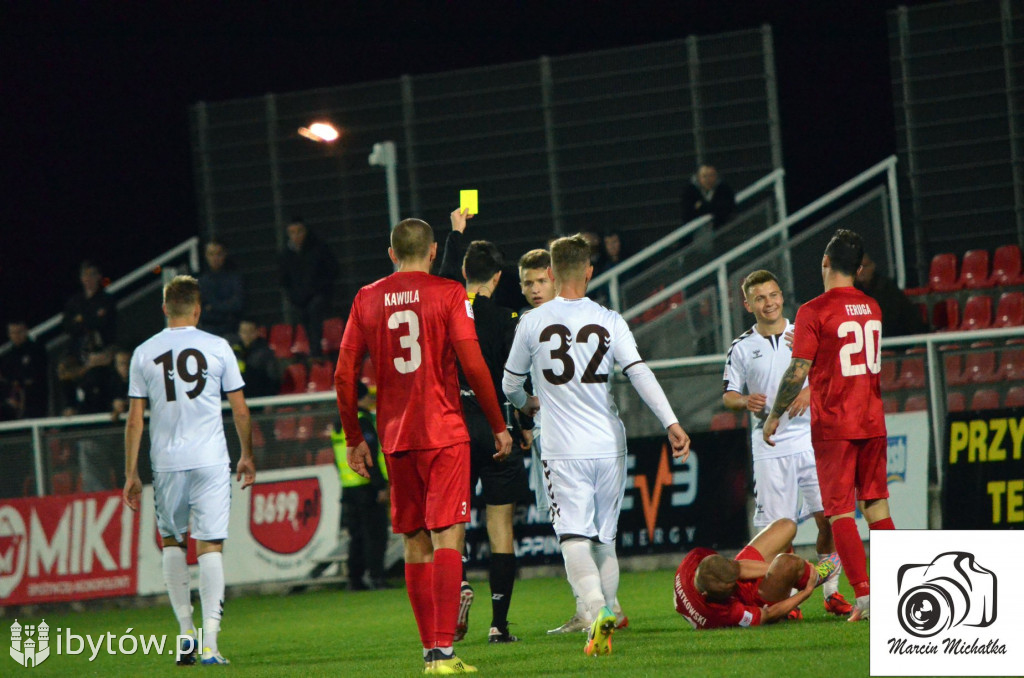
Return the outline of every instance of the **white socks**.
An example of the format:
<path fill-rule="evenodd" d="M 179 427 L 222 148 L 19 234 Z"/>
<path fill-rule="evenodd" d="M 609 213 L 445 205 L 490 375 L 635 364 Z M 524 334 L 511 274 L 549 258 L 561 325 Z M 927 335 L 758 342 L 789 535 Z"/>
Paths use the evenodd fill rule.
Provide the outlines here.
<path fill-rule="evenodd" d="M 841 563 L 834 577 L 823 585 L 823 595 L 826 600 L 832 595 L 838 592 L 840 575 L 842 571 Z M 832 554 L 827 553 L 823 554 L 818 552 L 817 556 L 819 561 L 829 558 Z"/>
<path fill-rule="evenodd" d="M 164 546 L 162 550 L 162 559 L 164 579 L 172 609 L 179 623 L 181 636 L 194 632 L 190 599 L 189 573 L 186 558 L 186 549 L 175 546 Z"/>
<path fill-rule="evenodd" d="M 617 599 L 617 590 L 619 585 L 620 573 L 614 542 L 610 544 L 606 544 L 599 542 L 591 542 L 591 549 L 593 557 L 599 571 L 602 592 L 607 606 L 612 609 Z"/>
<path fill-rule="evenodd" d="M 213 654 L 218 652 L 217 640 L 223 609 L 225 586 L 222 553 L 214 551 L 203 554 L 198 557 L 200 572 L 200 597 L 202 606 L 203 618 L 204 651 L 208 648 Z"/>
<path fill-rule="evenodd" d="M 596 619 L 601 609 L 605 604 L 605 600 L 601 584 L 601 578 L 591 550 L 591 541 L 581 538 L 571 538 L 561 542 L 560 548 L 562 552 L 568 579 L 573 589 L 582 600 L 590 619 Z"/>

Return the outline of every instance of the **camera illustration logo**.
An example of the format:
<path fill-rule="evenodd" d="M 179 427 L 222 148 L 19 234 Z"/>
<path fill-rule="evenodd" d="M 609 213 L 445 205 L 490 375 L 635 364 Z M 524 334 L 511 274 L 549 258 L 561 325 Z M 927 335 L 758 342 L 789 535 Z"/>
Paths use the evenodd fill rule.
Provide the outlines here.
<path fill-rule="evenodd" d="M 995 574 L 977 563 L 973 554 L 962 552 L 947 552 L 936 556 L 930 564 L 909 564 L 901 566 L 897 575 L 897 585 L 900 596 L 897 613 L 900 624 L 907 633 L 922 638 L 930 638 L 944 630 L 961 625 L 986 628 L 996 620 L 997 579 Z"/>

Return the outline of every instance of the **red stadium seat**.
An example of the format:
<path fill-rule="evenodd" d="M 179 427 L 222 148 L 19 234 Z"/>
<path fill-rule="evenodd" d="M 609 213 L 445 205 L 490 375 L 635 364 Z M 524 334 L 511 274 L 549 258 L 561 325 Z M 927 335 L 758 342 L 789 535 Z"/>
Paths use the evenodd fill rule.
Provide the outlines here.
<path fill-rule="evenodd" d="M 963 283 L 957 277 L 957 262 L 956 255 L 951 253 L 934 255 L 930 265 L 929 280 L 929 289 L 933 292 L 948 292 L 962 289 Z"/>
<path fill-rule="evenodd" d="M 980 296 L 973 296 L 968 299 L 964 310 L 963 319 L 959 329 L 963 331 L 986 329 L 990 327 L 992 322 L 992 301 L 991 297 L 978 295 Z"/>
<path fill-rule="evenodd" d="M 293 326 L 281 323 L 271 326 L 268 342 L 275 355 L 278 359 L 282 359 L 291 357 L 291 347 L 293 339 Z"/>
<path fill-rule="evenodd" d="M 999 299 L 993 324 L 993 328 L 1022 326 L 1024 323 L 1024 293 L 1019 292 L 1008 292 L 1001 295 Z"/>
<path fill-rule="evenodd" d="M 335 465 L 336 461 L 335 453 L 332 447 L 322 448 L 317 452 L 315 459 L 315 465 Z"/>
<path fill-rule="evenodd" d="M 1024 284 L 1024 276 L 1022 276 L 1022 264 L 1021 249 L 1015 244 L 1000 247 L 995 250 L 990 281 L 991 286 L 1004 286 Z"/>
<path fill-rule="evenodd" d="M 293 338 L 293 342 L 290 348 L 291 353 L 295 355 L 309 355 L 310 351 L 310 347 L 307 333 L 305 327 L 301 324 L 296 326 Z"/>
<path fill-rule="evenodd" d="M 288 441 L 297 439 L 298 427 L 298 418 L 293 415 L 295 408 L 289 407 L 283 407 L 278 410 L 278 414 L 283 415 L 275 417 L 274 422 L 274 434 L 275 440 L 282 441 Z"/>
<path fill-rule="evenodd" d="M 880 376 L 880 386 L 883 391 L 887 391 L 894 390 L 897 386 L 898 377 L 897 364 L 895 358 L 886 357 L 883 353 Z"/>
<path fill-rule="evenodd" d="M 307 392 L 308 378 L 307 369 L 305 365 L 301 363 L 294 363 L 287 366 L 282 377 L 280 394 L 298 394 Z"/>
<path fill-rule="evenodd" d="M 971 349 L 987 349 L 968 353 L 965 360 L 964 373 L 965 380 L 974 383 L 990 383 L 998 381 L 1000 377 L 996 369 L 996 355 L 991 342 L 975 342 L 971 344 Z"/>
<path fill-rule="evenodd" d="M 951 298 L 940 299 L 934 306 L 932 312 L 932 325 L 938 331 L 950 331 L 958 329 L 959 325 L 959 304 L 956 298 Z"/>
<path fill-rule="evenodd" d="M 960 412 L 966 410 L 966 398 L 963 392 L 949 392 L 947 395 L 947 412 Z"/>
<path fill-rule="evenodd" d="M 999 392 L 993 389 L 982 389 L 975 392 L 971 400 L 970 410 L 977 410 L 998 409 L 1000 406 L 1000 396 Z"/>
<path fill-rule="evenodd" d="M 954 344 L 940 346 L 939 350 L 943 352 L 948 352 L 943 359 L 945 378 L 946 385 L 964 385 L 968 380 L 963 368 L 964 363 L 961 346 Z"/>
<path fill-rule="evenodd" d="M 328 318 L 323 322 L 321 345 L 323 353 L 328 354 L 338 352 L 344 331 L 344 321 L 340 318 Z"/>
<path fill-rule="evenodd" d="M 925 369 L 924 358 L 909 356 L 904 358 L 901 364 L 900 376 L 896 386 L 900 389 L 911 389 L 924 388 L 926 381 L 926 374 Z"/>
<path fill-rule="evenodd" d="M 999 366 L 997 370 L 997 377 L 1004 381 L 1013 382 L 1024 381 L 1024 349 L 1019 349 L 1005 348 L 1002 353 Z"/>
<path fill-rule="evenodd" d="M 737 423 L 736 416 L 731 412 L 718 412 L 712 416 L 710 427 L 711 431 L 731 430 L 737 428 Z"/>
<path fill-rule="evenodd" d="M 376 387 L 374 367 L 368 355 L 364 359 L 361 372 L 360 380 L 370 388 Z"/>
<path fill-rule="evenodd" d="M 915 395 L 908 398 L 904 404 L 903 411 L 907 412 L 922 411 L 926 411 L 928 408 L 928 400 L 926 396 L 922 395 Z"/>
<path fill-rule="evenodd" d="M 333 391 L 334 387 L 334 367 L 331 363 L 323 361 L 315 362 L 310 371 L 308 389 L 315 392 Z"/>
<path fill-rule="evenodd" d="M 265 445 L 265 437 L 258 421 L 254 419 L 251 421 L 252 439 L 254 448 L 263 448 Z"/>
<path fill-rule="evenodd" d="M 976 249 L 966 252 L 962 261 L 959 281 L 965 289 L 979 289 L 991 287 L 989 269 L 989 255 L 987 250 Z"/>
<path fill-rule="evenodd" d="M 1004 407 L 1011 408 L 1019 408 L 1024 407 L 1024 387 L 1020 386 L 1012 386 L 1007 392 L 1004 403 Z"/>
<path fill-rule="evenodd" d="M 51 486 L 53 495 L 63 495 L 74 494 L 80 490 L 81 479 L 79 475 L 70 471 L 55 472 L 51 476 Z"/>
<path fill-rule="evenodd" d="M 305 415 L 298 418 L 296 424 L 296 439 L 300 441 L 306 441 L 313 437 L 315 425 L 313 415 Z"/>
<path fill-rule="evenodd" d="M 883 403 L 884 413 L 895 413 L 899 412 L 899 403 L 897 399 L 893 398 L 884 398 Z"/>

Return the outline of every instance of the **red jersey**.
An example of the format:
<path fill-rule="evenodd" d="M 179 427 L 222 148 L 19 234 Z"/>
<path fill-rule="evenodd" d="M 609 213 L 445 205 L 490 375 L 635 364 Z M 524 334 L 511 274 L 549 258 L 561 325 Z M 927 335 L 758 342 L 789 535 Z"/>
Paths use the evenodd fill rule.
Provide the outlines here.
<path fill-rule="evenodd" d="M 674 593 L 676 610 L 688 620 L 694 628 L 699 630 L 740 626 L 747 627 L 761 625 L 762 608 L 757 602 L 750 600 L 742 600 L 740 596 L 734 595 L 725 603 L 715 603 L 707 601 L 697 590 L 694 581 L 697 566 L 707 557 L 716 554 L 714 550 L 703 548 L 694 548 L 684 558 L 675 574 Z M 747 593 L 747 588 L 740 588 L 737 593 Z"/>
<path fill-rule="evenodd" d="M 469 436 L 462 414 L 454 342 L 477 339 L 472 310 L 464 288 L 453 281 L 421 272 L 398 272 L 362 288 L 355 297 L 340 346 L 361 356 L 368 350 L 372 360 L 377 387 L 377 415 L 378 433 L 383 451 L 388 454 L 399 451 L 436 449 L 468 441 Z"/>
<path fill-rule="evenodd" d="M 837 287 L 802 305 L 797 313 L 792 357 L 812 361 L 809 379 L 811 394 L 811 427 L 813 440 L 853 440 L 887 435 L 880 389 L 882 315 L 876 300 L 854 287 Z"/>

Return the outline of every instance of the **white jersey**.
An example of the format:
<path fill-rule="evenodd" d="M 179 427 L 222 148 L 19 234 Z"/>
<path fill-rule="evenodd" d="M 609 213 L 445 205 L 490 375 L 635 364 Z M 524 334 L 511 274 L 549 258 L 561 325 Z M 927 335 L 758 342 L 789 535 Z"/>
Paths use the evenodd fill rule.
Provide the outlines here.
<path fill-rule="evenodd" d="M 516 376 L 531 374 L 535 393 L 539 398 L 544 421 L 542 459 L 590 459 L 623 456 L 626 450 L 625 430 L 612 397 L 610 375 L 616 363 L 624 369 L 636 363 L 642 363 L 632 334 L 621 315 L 586 298 L 572 300 L 557 297 L 521 317 L 505 369 Z"/>
<path fill-rule="evenodd" d="M 767 395 L 765 415 L 771 410 L 781 379 L 791 362 L 792 352 L 782 334 L 765 337 L 759 334 L 756 325 L 735 339 L 728 353 L 724 373 L 723 390 L 749 394 L 762 393 Z M 788 413 L 781 418 L 777 432 L 773 437 L 776 447 L 769 446 L 763 439 L 763 419 L 754 418 L 754 425 L 751 430 L 752 453 L 754 459 L 781 457 L 812 450 L 810 423 L 810 408 L 800 416 L 792 420 Z M 784 332 L 793 330 L 793 324 L 787 321 Z"/>
<path fill-rule="evenodd" d="M 179 471 L 229 463 L 221 406 L 221 392 L 239 391 L 245 385 L 230 345 L 222 338 L 190 326 L 165 329 L 139 346 L 132 356 L 129 380 L 129 398 L 149 398 L 150 418 L 151 465 L 154 471 Z"/>

